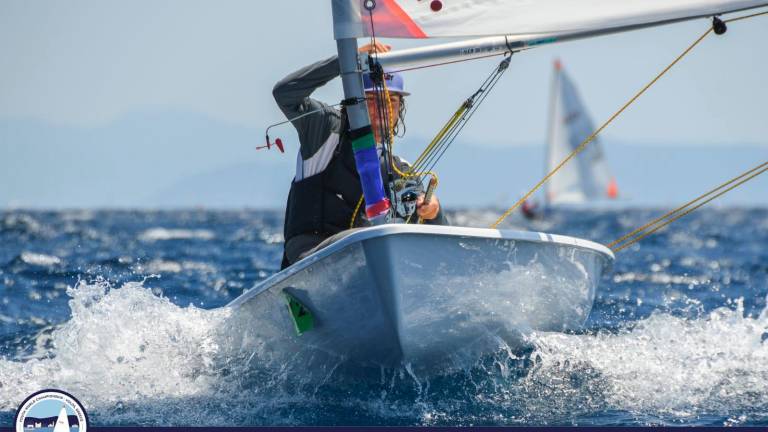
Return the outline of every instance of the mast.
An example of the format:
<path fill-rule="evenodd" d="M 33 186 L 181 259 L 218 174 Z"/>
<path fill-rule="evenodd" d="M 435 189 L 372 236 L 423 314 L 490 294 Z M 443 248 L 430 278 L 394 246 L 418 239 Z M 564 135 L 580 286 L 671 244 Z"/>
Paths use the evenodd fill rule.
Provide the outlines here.
<path fill-rule="evenodd" d="M 550 172 L 550 159 L 552 155 L 554 132 L 556 125 L 555 112 L 555 108 L 559 95 L 559 83 L 562 65 L 558 58 L 554 65 L 554 73 L 552 77 L 551 83 L 549 104 L 548 111 L 549 109 L 547 132 L 546 147 L 544 165 L 544 175 Z M 550 204 L 550 182 L 544 184 L 544 198 L 543 202 L 545 210 Z"/>
<path fill-rule="evenodd" d="M 357 171 L 359 175 L 365 201 L 366 216 L 373 225 L 379 225 L 385 223 L 389 220 L 391 205 L 385 194 L 381 173 L 377 147 L 371 127 L 362 80 L 362 68 L 359 62 L 357 38 L 343 38 L 337 40 L 338 57 L 345 99 L 348 103 L 346 109 L 350 129 L 349 133 L 351 138 Z M 345 17 L 352 12 L 342 3 L 335 1 L 332 4 L 335 31 Z"/>

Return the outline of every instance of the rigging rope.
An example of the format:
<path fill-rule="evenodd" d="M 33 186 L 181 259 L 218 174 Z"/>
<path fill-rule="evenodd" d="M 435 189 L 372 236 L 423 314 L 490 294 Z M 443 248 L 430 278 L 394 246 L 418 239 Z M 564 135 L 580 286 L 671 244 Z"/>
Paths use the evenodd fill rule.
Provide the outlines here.
<path fill-rule="evenodd" d="M 436 181 L 432 189 L 437 187 L 438 177 L 432 170 L 469 121 L 482 103 L 491 92 L 509 66 L 511 59 L 511 52 L 510 55 L 499 63 L 484 81 L 475 93 L 463 102 L 460 106 L 417 158 L 408 171 L 404 172 L 392 162 L 392 151 L 394 140 L 394 123 L 385 121 L 383 109 L 378 103 L 380 99 L 384 99 L 387 104 L 387 112 L 390 119 L 394 117 L 389 91 L 386 85 L 386 80 L 382 80 L 382 91 L 377 93 L 383 94 L 383 98 L 377 97 L 377 106 L 382 126 L 385 122 L 390 127 L 386 134 L 390 143 L 390 165 L 395 172 L 403 178 L 417 178 L 417 182 L 423 182 L 425 177 L 429 175 Z M 363 201 L 362 196 L 352 215 L 350 222 L 350 228 L 354 227 L 355 220 Z M 377 80 L 373 80 L 376 87 Z"/>
<path fill-rule="evenodd" d="M 395 118 L 389 90 L 386 84 L 386 78 L 382 77 L 381 81 L 382 91 L 378 91 L 377 87 L 379 80 L 372 79 L 377 96 L 377 110 L 379 114 L 381 129 L 387 129 L 387 139 L 382 141 L 388 142 L 388 147 L 389 167 L 403 179 L 417 177 L 421 179 L 425 176 L 430 175 L 434 179 L 433 190 L 438 186 L 438 177 L 435 172 L 429 171 L 417 172 L 413 170 L 413 165 L 407 172 L 403 172 L 394 162 L 394 157 L 393 153 L 395 133 L 394 132 L 395 122 L 391 119 Z M 351 217 L 349 228 L 353 228 L 356 218 L 365 197 L 361 195 Z M 379 95 L 383 95 L 383 99 L 386 103 L 387 109 L 386 114 L 382 114 L 381 99 Z M 406 222 L 411 221 L 409 217 Z M 422 219 L 417 219 L 421 223 Z"/>
<path fill-rule="evenodd" d="M 448 148 L 455 140 L 459 134 L 499 81 L 503 74 L 507 70 L 511 60 L 511 52 L 510 56 L 501 61 L 497 67 L 491 72 L 475 93 L 466 100 L 448 121 L 413 164 L 412 171 L 431 171 L 446 152 Z"/>
<path fill-rule="evenodd" d="M 436 187 L 437 175 L 431 172 L 412 172 L 412 169 L 405 173 L 394 163 L 394 156 L 393 152 L 395 135 L 394 131 L 395 125 L 393 108 L 389 90 L 386 84 L 386 73 L 378 61 L 378 52 L 376 48 L 376 40 L 374 23 L 372 10 L 375 6 L 375 2 L 367 3 L 364 7 L 368 10 L 371 28 L 371 41 L 372 51 L 369 55 L 369 75 L 373 84 L 374 98 L 379 124 L 379 133 L 381 138 L 381 144 L 389 160 L 386 165 L 390 183 L 394 181 L 391 170 L 402 178 L 415 177 L 419 175 L 431 175 L 435 180 Z M 350 229 L 354 227 L 357 215 L 364 201 L 364 195 L 361 195 L 352 214 L 349 225 Z M 396 196 L 393 192 L 391 195 L 393 207 L 397 207 Z M 386 111 L 384 106 L 386 103 Z"/>
<path fill-rule="evenodd" d="M 710 27 L 667 66 L 639 91 L 594 132 L 588 137 L 518 201 L 498 218 L 491 226 L 491 228 L 496 228 L 511 214 L 517 209 L 537 191 L 543 185 L 563 167 L 577 155 L 605 129 L 610 124 L 641 96 L 651 87 L 655 84 L 670 70 L 696 47 L 703 40 L 714 31 L 713 27 Z M 728 23 L 754 17 L 768 14 L 768 11 L 766 11 L 726 20 L 723 22 Z"/>
<path fill-rule="evenodd" d="M 502 215 L 495 223 L 491 225 L 491 228 L 497 228 L 499 224 L 518 208 L 528 199 L 545 183 L 564 166 L 583 150 L 587 145 L 595 139 L 597 135 L 601 132 L 643 94 L 671 69 L 675 65 L 706 37 L 713 30 L 710 28 L 703 34 L 650 82 L 647 84 L 628 101 L 594 132 L 588 137 L 565 158 L 528 192 Z"/>
<path fill-rule="evenodd" d="M 675 221 L 741 185 L 767 171 L 768 171 L 768 161 L 767 161 L 744 173 L 724 183 L 689 202 L 640 227 L 616 240 L 608 245 L 614 252 L 618 252 L 638 242 L 644 238 L 654 233 Z M 709 198 L 702 202 L 694 206 L 693 205 L 709 196 Z"/>

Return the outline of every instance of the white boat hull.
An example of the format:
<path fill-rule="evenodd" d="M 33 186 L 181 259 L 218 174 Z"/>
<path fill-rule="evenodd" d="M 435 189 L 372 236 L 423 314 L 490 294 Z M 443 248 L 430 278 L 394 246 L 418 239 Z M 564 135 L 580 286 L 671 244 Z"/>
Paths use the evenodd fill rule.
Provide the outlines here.
<path fill-rule="evenodd" d="M 407 364 L 419 369 L 465 364 L 506 344 L 515 347 L 530 330 L 559 331 L 580 328 L 589 315 L 600 278 L 610 267 L 614 258 L 609 249 L 595 243 L 568 237 L 538 233 L 419 225 L 384 225 L 355 231 L 264 281 L 232 302 L 231 328 L 236 346 L 245 351 L 269 351 L 270 355 L 287 356 L 327 354 L 359 363 L 392 366 Z M 298 336 L 287 306 L 285 292 L 297 300 L 313 315 L 314 327 Z"/>

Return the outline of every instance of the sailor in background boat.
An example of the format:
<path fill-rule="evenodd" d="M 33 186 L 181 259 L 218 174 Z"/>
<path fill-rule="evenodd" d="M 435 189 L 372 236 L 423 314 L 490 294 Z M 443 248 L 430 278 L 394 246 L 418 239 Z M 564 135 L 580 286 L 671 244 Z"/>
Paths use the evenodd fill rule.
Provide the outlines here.
<path fill-rule="evenodd" d="M 362 193 L 348 131 L 348 125 L 344 108 L 339 110 L 310 97 L 314 91 L 339 75 L 338 57 L 334 56 L 303 68 L 287 76 L 274 86 L 273 95 L 280 108 L 289 120 L 314 110 L 319 112 L 291 121 L 298 133 L 300 144 L 295 176 L 292 182 L 287 202 L 284 229 L 285 245 L 282 263 L 283 269 L 300 259 L 325 239 L 350 227 L 354 212 Z M 404 89 L 402 76 L 396 73 L 387 73 L 385 77 L 395 118 L 395 127 L 404 126 L 402 117 L 405 113 L 404 97 L 409 94 Z M 423 204 L 423 190 L 417 200 L 417 214 L 427 224 L 447 225 L 448 221 L 441 210 L 438 198 L 434 196 L 427 205 Z M 364 81 L 371 124 L 377 143 L 381 143 L 379 117 L 370 78 L 365 76 Z M 360 52 L 385 52 L 390 50 L 389 46 L 378 43 L 360 47 Z M 354 227 L 367 226 L 363 211 L 359 211 L 354 220 Z M 409 169 L 408 163 L 394 155 L 394 162 L 403 173 Z M 386 171 L 386 158 L 381 157 L 383 178 Z"/>

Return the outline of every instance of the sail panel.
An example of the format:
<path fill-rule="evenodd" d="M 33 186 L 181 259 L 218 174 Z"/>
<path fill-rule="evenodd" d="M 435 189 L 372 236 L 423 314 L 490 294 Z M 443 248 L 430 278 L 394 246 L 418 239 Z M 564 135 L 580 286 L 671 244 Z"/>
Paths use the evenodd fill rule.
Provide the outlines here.
<path fill-rule="evenodd" d="M 547 200 L 548 204 L 575 203 L 617 198 L 618 189 L 606 162 L 601 142 L 598 137 L 588 144 L 571 162 L 567 164 L 551 178 L 547 190 Z M 594 132 L 595 128 L 575 85 L 562 68 L 559 62 L 556 62 L 553 90 L 553 103 L 550 122 L 550 135 L 548 145 L 547 172 L 551 171 Z"/>
<path fill-rule="evenodd" d="M 552 36 L 588 33 L 613 29 L 629 28 L 714 15 L 768 5 L 767 0 L 515 0 L 376 0 L 376 7 L 370 12 L 363 7 L 364 0 L 333 0 L 335 39 L 369 37 L 374 33 L 380 37 L 413 38 L 470 37 L 505 35 L 533 37 L 544 35 Z M 371 27 L 371 14 L 374 22 Z"/>

